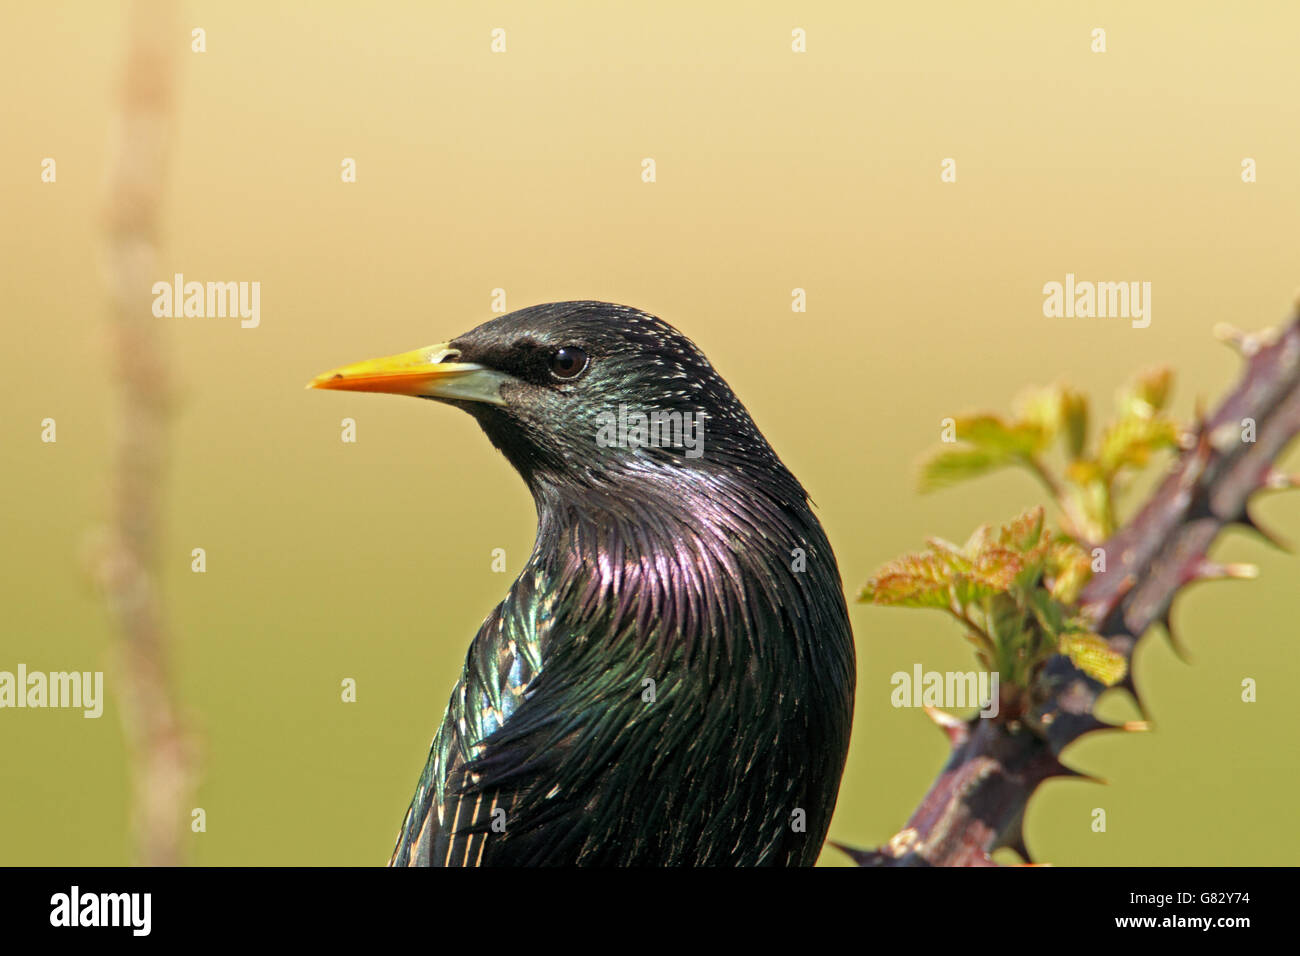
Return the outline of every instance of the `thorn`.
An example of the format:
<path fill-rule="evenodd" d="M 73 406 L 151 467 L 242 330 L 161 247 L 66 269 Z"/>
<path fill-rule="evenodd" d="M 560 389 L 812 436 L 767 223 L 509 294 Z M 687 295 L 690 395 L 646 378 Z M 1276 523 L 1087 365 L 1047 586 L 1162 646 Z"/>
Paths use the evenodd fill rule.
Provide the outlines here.
<path fill-rule="evenodd" d="M 1261 526 L 1248 509 L 1244 509 L 1242 515 L 1235 522 L 1254 532 L 1268 543 L 1282 551 L 1289 553 L 1293 550 L 1290 544 L 1279 536 Z"/>
<path fill-rule="evenodd" d="M 1233 578 L 1238 579 L 1254 579 L 1259 577 L 1260 571 L 1256 565 L 1245 563 L 1222 563 L 1203 558 L 1193 564 L 1186 579 L 1187 582 L 1217 580 Z"/>
<path fill-rule="evenodd" d="M 1240 340 L 1245 337 L 1245 332 L 1226 322 L 1219 322 L 1214 325 L 1212 329 L 1212 333 L 1215 338 L 1221 342 L 1230 346 L 1236 347 Z"/>
<path fill-rule="evenodd" d="M 1198 434 L 1196 452 L 1196 460 L 1199 467 L 1195 471 L 1197 481 L 1211 459 L 1214 451 L 1205 410 L 1198 397 L 1197 413 L 1198 423 Z"/>
<path fill-rule="evenodd" d="M 1187 452 L 1201 445 L 1207 430 L 1206 414 L 1202 399 L 1198 396 L 1195 401 L 1192 423 L 1189 427 L 1179 432 L 1178 439 L 1180 450 Z"/>
<path fill-rule="evenodd" d="M 1079 771 L 1067 766 L 1056 757 L 1051 768 L 1042 774 L 1041 780 L 1050 779 L 1054 777 L 1076 778 L 1095 783 L 1107 785 L 1108 781 L 1096 776 Z"/>
<path fill-rule="evenodd" d="M 1118 730 L 1124 729 L 1123 725 L 1111 723 L 1100 719 L 1092 712 L 1075 718 L 1077 722 L 1084 726 L 1074 735 L 1074 739 L 1091 733 Z"/>
<path fill-rule="evenodd" d="M 1173 627 L 1170 615 L 1168 613 L 1161 619 L 1161 623 L 1167 635 L 1170 647 L 1182 663 L 1187 664 L 1191 664 L 1191 658 L 1185 647 L 1179 638 L 1177 633 Z"/>
<path fill-rule="evenodd" d="M 1080 779 L 1089 782 L 1105 786 L 1110 785 L 1106 779 L 1079 771 L 1061 764 L 1061 772 L 1053 775 L 1058 776 Z"/>
<path fill-rule="evenodd" d="M 861 850 L 833 841 L 826 841 L 829 845 L 849 856 L 858 866 L 873 866 L 884 862 L 884 855 L 876 850 Z"/>
<path fill-rule="evenodd" d="M 926 705 L 924 709 L 926 714 L 945 734 L 954 748 L 958 747 L 968 739 L 969 732 L 965 722 L 951 714 L 938 708 Z"/>
<path fill-rule="evenodd" d="M 1024 865 L 1033 865 L 1034 861 L 1027 848 L 1024 837 L 1023 828 L 1023 817 L 1014 825 L 1014 831 L 1005 837 L 1001 845 L 1012 850 L 1019 855 Z"/>
<path fill-rule="evenodd" d="M 1182 475 L 1181 484 L 1185 487 L 1193 487 L 1201 478 L 1214 453 L 1214 446 L 1203 406 L 1198 397 L 1195 414 L 1195 421 L 1191 430 L 1182 433 L 1179 437 L 1179 446 L 1181 451 L 1191 456 Z"/>
<path fill-rule="evenodd" d="M 1278 336 L 1278 329 L 1274 326 L 1255 333 L 1247 333 L 1225 322 L 1219 322 L 1213 328 L 1214 336 L 1235 350 L 1244 358 L 1250 359 L 1263 348 L 1276 343 Z"/>
<path fill-rule="evenodd" d="M 1214 326 L 1212 331 L 1215 338 L 1227 345 L 1244 358 L 1251 358 L 1259 349 L 1259 344 L 1254 337 L 1226 322 L 1219 322 Z"/>
<path fill-rule="evenodd" d="M 1104 721 L 1092 714 L 1088 714 L 1086 718 L 1088 725 L 1076 735 L 1074 739 L 1090 733 L 1108 731 L 1141 732 L 1149 732 L 1152 728 L 1151 721 L 1143 720 L 1126 721 L 1122 723 L 1112 723 Z"/>
<path fill-rule="evenodd" d="M 1300 475 L 1286 473 L 1271 466 L 1264 474 L 1259 485 L 1260 490 L 1287 490 L 1300 487 Z"/>
<path fill-rule="evenodd" d="M 1150 724 L 1150 716 L 1143 699 L 1137 689 L 1131 665 L 1118 685 L 1129 693 L 1142 718 L 1142 723 Z"/>
<path fill-rule="evenodd" d="M 1197 433 L 1205 433 L 1207 422 L 1207 417 L 1204 400 L 1202 396 L 1198 395 L 1195 399 L 1194 404 L 1194 413 L 1195 429 Z"/>

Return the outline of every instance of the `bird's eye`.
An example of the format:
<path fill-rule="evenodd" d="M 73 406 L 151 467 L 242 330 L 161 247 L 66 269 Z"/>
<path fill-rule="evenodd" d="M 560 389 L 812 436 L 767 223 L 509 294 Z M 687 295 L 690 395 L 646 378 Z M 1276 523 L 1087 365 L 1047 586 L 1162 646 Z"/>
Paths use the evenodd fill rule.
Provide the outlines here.
<path fill-rule="evenodd" d="M 551 356 L 550 369 L 551 373 L 555 378 L 563 380 L 571 380 L 577 377 L 586 367 L 588 363 L 588 356 L 582 349 L 572 346 L 559 349 Z"/>

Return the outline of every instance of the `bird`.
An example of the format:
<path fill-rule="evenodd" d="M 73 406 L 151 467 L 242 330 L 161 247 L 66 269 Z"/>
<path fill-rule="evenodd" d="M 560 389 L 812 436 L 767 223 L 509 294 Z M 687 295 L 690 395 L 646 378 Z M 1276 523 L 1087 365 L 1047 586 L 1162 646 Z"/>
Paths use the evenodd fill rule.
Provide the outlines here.
<path fill-rule="evenodd" d="M 498 316 L 448 342 L 326 371 L 307 387 L 400 394 L 438 401 L 468 412 L 526 483 L 538 511 L 535 542 L 527 562 L 472 641 L 400 830 L 390 866 L 812 866 L 826 837 L 848 751 L 855 687 L 855 648 L 836 559 L 803 487 L 777 456 L 731 389 L 692 341 L 662 319 L 631 307 L 596 301 L 546 303 Z M 797 390 L 812 358 L 775 352 L 767 371 L 787 390 Z"/>

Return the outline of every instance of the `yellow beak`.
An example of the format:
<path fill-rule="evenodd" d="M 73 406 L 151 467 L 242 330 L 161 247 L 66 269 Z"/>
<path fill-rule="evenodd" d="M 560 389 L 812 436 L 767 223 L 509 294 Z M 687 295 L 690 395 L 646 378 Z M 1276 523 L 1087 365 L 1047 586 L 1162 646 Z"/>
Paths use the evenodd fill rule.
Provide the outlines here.
<path fill-rule="evenodd" d="M 431 398 L 482 402 L 501 405 L 506 404 L 500 393 L 500 385 L 513 380 L 511 376 L 479 364 L 455 362 L 460 353 L 446 342 L 391 356 L 354 363 L 319 375 L 308 384 L 308 388 L 379 392 Z"/>

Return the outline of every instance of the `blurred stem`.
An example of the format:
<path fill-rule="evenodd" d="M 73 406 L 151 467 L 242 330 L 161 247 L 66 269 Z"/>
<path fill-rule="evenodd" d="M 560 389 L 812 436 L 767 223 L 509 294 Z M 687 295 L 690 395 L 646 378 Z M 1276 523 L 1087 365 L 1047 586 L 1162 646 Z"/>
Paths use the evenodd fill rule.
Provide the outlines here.
<path fill-rule="evenodd" d="M 127 47 L 104 205 L 104 251 L 109 303 L 110 336 L 120 403 L 114 434 L 111 528 L 95 569 L 118 637 L 115 652 L 122 718 L 132 765 L 132 826 L 135 860 L 148 866 L 175 865 L 182 862 L 183 821 L 189 819 L 194 773 L 191 741 L 183 724 L 171 675 L 170 637 L 164 616 L 158 579 L 161 512 L 171 401 L 168 367 L 151 309 L 151 288 L 156 276 L 159 211 L 162 202 L 173 85 L 174 51 L 185 42 L 185 33 L 177 29 L 177 4 L 164 0 L 135 0 L 127 10 Z"/>
<path fill-rule="evenodd" d="M 996 644 L 990 634 L 982 627 L 974 621 L 962 610 L 949 606 L 946 610 L 965 628 L 974 636 L 991 657 L 996 659 L 998 653 Z"/>
<path fill-rule="evenodd" d="M 1083 533 L 1090 527 L 1085 517 L 1077 512 L 1066 489 L 1036 455 L 1026 455 L 1023 460 L 1029 469 L 1039 480 L 1054 499 L 1061 513 L 1063 526 L 1066 533 L 1081 545 L 1091 541 L 1093 535 Z"/>

